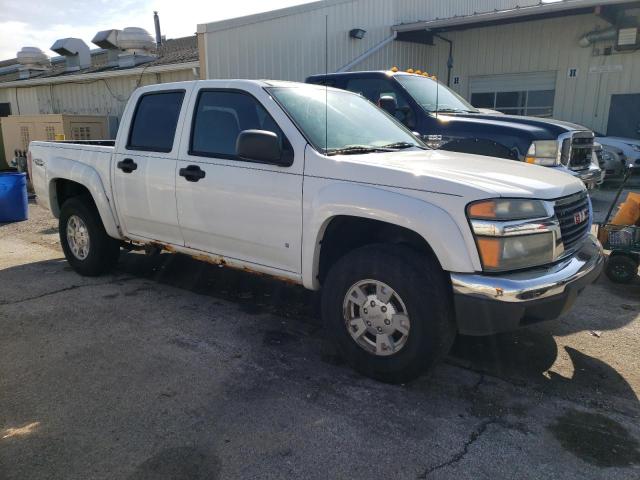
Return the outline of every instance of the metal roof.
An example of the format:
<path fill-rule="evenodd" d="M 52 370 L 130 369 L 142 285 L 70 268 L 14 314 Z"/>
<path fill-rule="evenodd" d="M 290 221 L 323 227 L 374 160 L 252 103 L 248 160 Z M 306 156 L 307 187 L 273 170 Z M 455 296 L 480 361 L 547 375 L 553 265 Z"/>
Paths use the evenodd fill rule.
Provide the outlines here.
<path fill-rule="evenodd" d="M 436 18 L 430 20 L 399 24 L 392 27 L 396 32 L 405 32 L 423 30 L 455 29 L 468 28 L 505 21 L 505 22 L 523 20 L 532 17 L 554 14 L 570 13 L 571 11 L 594 8 L 598 6 L 617 5 L 637 3 L 637 0 L 557 0 L 555 1 L 541 1 L 537 5 L 526 6 L 480 13 L 442 18 Z"/>
<path fill-rule="evenodd" d="M 40 75 L 36 74 L 29 79 L 19 80 L 18 71 L 0 75 L 0 89 L 10 82 L 12 86 L 16 84 L 28 84 L 61 83 L 73 81 L 81 81 L 90 78 L 99 78 L 103 76 L 135 75 L 142 71 L 156 72 L 176 69 L 171 67 L 184 65 L 184 68 L 190 68 L 197 65 L 199 59 L 198 54 L 197 39 L 195 35 L 187 37 L 166 40 L 157 50 L 158 57 L 150 62 L 128 68 L 120 68 L 113 66 L 107 66 L 107 51 L 100 49 L 93 50 L 91 55 L 92 65 L 82 70 L 71 72 L 65 72 L 65 64 L 56 57 L 51 59 L 51 67 Z M 12 66 L 17 64 L 17 60 L 12 59 L 1 62 Z"/>

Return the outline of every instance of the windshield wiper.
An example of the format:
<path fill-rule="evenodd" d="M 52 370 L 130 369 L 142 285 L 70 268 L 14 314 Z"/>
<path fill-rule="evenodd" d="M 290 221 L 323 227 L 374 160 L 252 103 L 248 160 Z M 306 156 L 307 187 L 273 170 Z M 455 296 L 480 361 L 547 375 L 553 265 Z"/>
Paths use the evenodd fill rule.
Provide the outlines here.
<path fill-rule="evenodd" d="M 378 147 L 359 145 L 355 145 L 342 148 L 328 149 L 326 152 L 327 155 L 338 155 L 361 154 L 379 152 L 388 152 L 393 151 L 392 149 L 383 147 Z"/>
<path fill-rule="evenodd" d="M 383 146 L 382 148 L 399 150 L 404 149 L 415 147 L 423 149 L 426 147 L 423 147 L 423 146 L 407 142 L 397 142 L 389 144 Z"/>

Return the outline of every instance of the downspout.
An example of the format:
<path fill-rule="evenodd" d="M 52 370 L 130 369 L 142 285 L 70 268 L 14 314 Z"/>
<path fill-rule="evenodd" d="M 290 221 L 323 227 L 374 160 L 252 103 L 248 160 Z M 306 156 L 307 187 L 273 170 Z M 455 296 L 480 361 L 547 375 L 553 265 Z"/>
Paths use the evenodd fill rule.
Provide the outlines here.
<path fill-rule="evenodd" d="M 373 54 L 377 52 L 396 39 L 397 35 L 397 31 L 394 31 L 392 35 L 384 40 L 363 53 L 344 66 L 337 70 L 336 73 L 341 73 L 347 71 L 367 58 Z"/>
<path fill-rule="evenodd" d="M 447 62 L 447 86 L 449 87 L 451 83 L 451 75 L 454 64 L 453 63 L 453 57 L 452 53 L 453 45 L 453 41 L 442 36 L 434 32 L 433 36 L 438 38 L 448 43 L 449 45 L 449 54 Z"/>

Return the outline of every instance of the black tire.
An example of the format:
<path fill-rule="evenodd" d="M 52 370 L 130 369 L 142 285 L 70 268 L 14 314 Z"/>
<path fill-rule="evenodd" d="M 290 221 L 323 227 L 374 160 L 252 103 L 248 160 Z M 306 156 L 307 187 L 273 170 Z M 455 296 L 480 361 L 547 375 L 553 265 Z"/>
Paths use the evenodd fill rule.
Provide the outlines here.
<path fill-rule="evenodd" d="M 324 283 L 322 294 L 322 314 L 325 327 L 340 353 L 353 368 L 364 375 L 388 383 L 404 383 L 414 379 L 428 370 L 449 352 L 456 334 L 451 288 L 448 280 L 437 261 L 429 256 L 423 256 L 404 246 L 379 244 L 362 247 L 353 251 L 340 259 L 330 270 Z M 401 297 L 410 318 L 410 328 L 406 343 L 398 352 L 385 356 L 379 356 L 366 350 L 353 339 L 347 328 L 343 308 L 345 297 L 352 286 L 361 281 L 370 279 L 382 282 L 390 287 Z"/>
<path fill-rule="evenodd" d="M 610 256 L 607 262 L 605 273 L 610 280 L 615 283 L 626 284 L 630 283 L 638 275 L 638 263 L 632 258 L 623 254 L 616 254 L 618 255 Z"/>
<path fill-rule="evenodd" d="M 105 230 L 96 207 L 90 196 L 78 196 L 68 200 L 62 205 L 59 221 L 59 231 L 61 243 L 66 259 L 76 272 L 84 276 L 98 276 L 112 269 L 117 262 L 120 251 L 120 245 L 119 241 L 108 236 Z M 89 238 L 89 244 L 88 253 L 83 260 L 74 255 L 67 237 L 67 227 L 69 220 L 72 216 L 77 216 L 85 223 Z"/>

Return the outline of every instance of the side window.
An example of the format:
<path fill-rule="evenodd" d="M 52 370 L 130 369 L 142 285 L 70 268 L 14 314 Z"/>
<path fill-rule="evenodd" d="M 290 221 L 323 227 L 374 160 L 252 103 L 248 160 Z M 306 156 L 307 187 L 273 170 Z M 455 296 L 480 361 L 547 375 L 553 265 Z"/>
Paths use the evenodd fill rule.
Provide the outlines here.
<path fill-rule="evenodd" d="M 184 96 L 184 91 L 173 91 L 144 94 L 139 100 L 133 118 L 128 140 L 127 149 L 132 150 L 163 152 L 170 152 L 172 149 L 179 116 Z"/>
<path fill-rule="evenodd" d="M 205 90 L 200 93 L 194 115 L 189 153 L 193 155 L 237 159 L 236 150 L 236 141 L 241 131 L 253 129 L 270 131 L 275 133 L 280 140 L 283 151 L 291 149 L 282 131 L 276 123 L 260 103 L 250 95 L 241 92 L 216 90 L 212 91 Z"/>
<path fill-rule="evenodd" d="M 346 87 L 347 90 L 360 94 L 378 106 L 380 98 L 384 96 L 390 96 L 396 99 L 398 109 L 395 115 L 396 119 L 406 124 L 410 123 L 412 115 L 411 109 L 404 95 L 389 81 L 385 79 L 375 78 L 367 78 L 361 79 L 355 78 L 348 81 Z"/>

